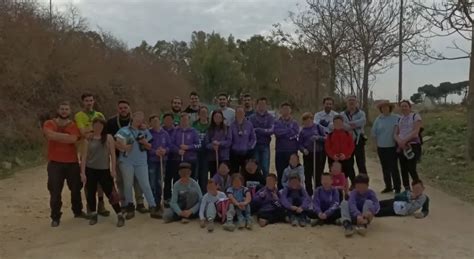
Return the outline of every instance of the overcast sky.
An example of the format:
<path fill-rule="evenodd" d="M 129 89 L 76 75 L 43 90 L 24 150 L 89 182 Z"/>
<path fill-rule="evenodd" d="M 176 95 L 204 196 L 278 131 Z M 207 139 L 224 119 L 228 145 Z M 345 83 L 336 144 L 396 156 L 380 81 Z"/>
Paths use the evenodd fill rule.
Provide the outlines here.
<path fill-rule="evenodd" d="M 71 3 L 78 7 L 82 15 L 87 19 L 89 26 L 93 29 L 100 27 L 105 30 L 109 31 L 132 47 L 138 45 L 142 40 L 146 40 L 149 44 L 153 44 L 158 40 L 179 40 L 190 41 L 191 32 L 201 30 L 208 32 L 214 31 L 226 36 L 231 34 L 240 39 L 246 39 L 256 34 L 262 34 L 267 35 L 272 29 L 272 24 L 281 23 L 287 28 L 291 28 L 289 24 L 285 22 L 289 11 L 295 11 L 297 3 L 303 4 L 305 0 L 52 0 L 55 9 L 62 10 L 67 5 Z M 469 64 L 468 60 L 438 62 L 428 66 L 420 66 L 412 65 L 408 61 L 404 62 L 404 98 L 408 98 L 421 86 L 425 84 L 437 85 L 446 81 L 456 82 L 468 79 Z M 398 66 L 383 75 L 379 75 L 373 88 L 375 98 L 381 98 L 395 100 L 398 86 Z M 432 46 L 438 50 L 450 54 L 460 54 L 446 49 L 453 39 L 463 46 L 470 45 L 456 37 L 433 40 Z M 47 4 L 50 0 L 38 0 Z M 456 101 L 460 98 L 451 97 Z"/>

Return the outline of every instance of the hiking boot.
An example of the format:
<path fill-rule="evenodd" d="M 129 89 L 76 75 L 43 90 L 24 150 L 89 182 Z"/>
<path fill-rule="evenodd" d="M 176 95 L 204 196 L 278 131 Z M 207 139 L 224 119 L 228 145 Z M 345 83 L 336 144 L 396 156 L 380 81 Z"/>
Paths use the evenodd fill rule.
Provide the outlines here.
<path fill-rule="evenodd" d="M 300 219 L 298 222 L 300 227 L 306 227 L 306 223 L 307 224 L 305 219 Z"/>
<path fill-rule="evenodd" d="M 393 189 L 391 188 L 386 188 L 382 190 L 381 193 L 383 194 L 388 193 L 392 193 L 393 191 Z"/>
<path fill-rule="evenodd" d="M 354 230 L 352 224 L 348 221 L 344 221 L 343 224 L 344 230 L 344 234 L 346 237 L 350 237 L 353 236 L 354 232 Z"/>
<path fill-rule="evenodd" d="M 150 211 L 143 205 L 145 204 L 137 204 L 136 208 L 136 212 L 137 211 L 143 214 L 147 213 Z"/>
<path fill-rule="evenodd" d="M 191 221 L 187 218 L 182 218 L 181 221 L 182 224 L 187 224 Z"/>
<path fill-rule="evenodd" d="M 251 230 L 253 229 L 253 223 L 251 219 L 248 219 L 246 222 L 246 227 L 245 225 L 246 229 Z"/>
<path fill-rule="evenodd" d="M 60 220 L 59 219 L 57 220 L 52 220 L 51 225 L 51 227 L 58 227 L 60 224 Z"/>
<path fill-rule="evenodd" d="M 82 211 L 80 213 L 76 214 L 74 214 L 74 218 L 89 219 L 88 215 Z"/>
<path fill-rule="evenodd" d="M 125 218 L 127 220 L 129 220 L 135 217 L 135 208 L 133 204 L 129 204 L 126 209 L 126 213 Z"/>
<path fill-rule="evenodd" d="M 117 217 L 117 222 L 116 226 L 119 227 L 119 228 L 124 226 L 125 224 L 125 220 L 122 214 L 119 214 Z"/>
<path fill-rule="evenodd" d="M 296 226 L 298 225 L 298 220 L 297 219 L 293 219 L 291 222 L 291 225 L 295 227 Z"/>
<path fill-rule="evenodd" d="M 268 221 L 264 219 L 260 218 L 259 220 L 258 218 L 258 223 L 260 226 L 261 227 L 265 227 L 268 223 Z"/>
<path fill-rule="evenodd" d="M 89 225 L 93 225 L 97 224 L 98 220 L 98 214 L 94 214 L 96 213 L 93 214 L 90 216 Z"/>
<path fill-rule="evenodd" d="M 153 218 L 157 218 L 155 219 L 161 218 L 161 214 L 158 208 L 156 207 L 151 207 L 150 210 L 150 217 Z"/>
<path fill-rule="evenodd" d="M 342 221 L 339 217 L 339 219 L 336 219 L 334 222 L 334 224 L 338 226 L 342 226 Z"/>
<path fill-rule="evenodd" d="M 207 224 L 207 231 L 209 232 L 213 232 L 214 230 L 214 223 L 213 221 L 209 221 Z"/>
<path fill-rule="evenodd" d="M 227 222 L 223 225 L 223 229 L 227 231 L 232 232 L 235 230 L 235 225 L 231 222 Z"/>
<path fill-rule="evenodd" d="M 365 236 L 367 232 L 367 225 L 358 225 L 357 227 L 356 225 L 356 229 L 355 227 L 357 233 L 362 236 Z"/>
<path fill-rule="evenodd" d="M 97 213 L 102 216 L 105 217 L 111 216 L 110 215 L 110 211 L 109 211 L 105 209 L 104 201 L 102 200 L 101 199 L 98 203 L 98 209 Z"/>

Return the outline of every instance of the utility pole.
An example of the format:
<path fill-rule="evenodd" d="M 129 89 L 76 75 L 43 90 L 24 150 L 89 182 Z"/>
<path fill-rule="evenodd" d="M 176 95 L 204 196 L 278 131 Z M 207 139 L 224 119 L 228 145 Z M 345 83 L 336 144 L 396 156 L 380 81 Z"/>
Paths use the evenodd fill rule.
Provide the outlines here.
<path fill-rule="evenodd" d="M 50 19 L 50 23 L 52 23 L 52 0 L 50 0 L 49 3 L 49 11 Z"/>
<path fill-rule="evenodd" d="M 403 57 L 402 50 L 403 34 L 402 36 L 403 30 L 403 19 L 404 5 L 403 0 L 400 0 L 400 12 L 399 31 L 399 69 L 398 88 L 398 102 L 400 102 L 401 101 L 403 97 L 402 92 L 402 86 L 403 78 L 402 80 L 403 68 Z"/>

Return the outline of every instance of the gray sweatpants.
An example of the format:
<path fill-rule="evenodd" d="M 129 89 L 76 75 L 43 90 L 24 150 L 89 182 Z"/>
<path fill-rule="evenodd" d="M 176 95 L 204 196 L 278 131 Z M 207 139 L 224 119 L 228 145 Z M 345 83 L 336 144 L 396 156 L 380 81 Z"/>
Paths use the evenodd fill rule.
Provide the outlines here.
<path fill-rule="evenodd" d="M 200 202 L 198 193 L 194 192 L 187 192 L 178 196 L 178 205 L 181 210 L 188 210 L 192 208 L 197 204 Z M 166 222 L 176 221 L 181 219 L 181 216 L 180 216 L 170 208 L 168 208 L 164 210 L 163 215 L 163 220 Z M 191 215 L 191 217 L 195 217 L 197 214 L 195 215 Z"/>
<path fill-rule="evenodd" d="M 344 223 L 344 221 L 348 221 L 353 222 L 357 220 L 356 218 L 352 218 L 350 214 L 349 205 L 348 201 L 344 200 L 345 201 L 342 201 L 340 205 L 341 213 L 341 219 Z M 362 213 L 373 211 L 374 205 L 372 201 L 370 200 L 366 200 L 364 203 L 362 211 Z"/>

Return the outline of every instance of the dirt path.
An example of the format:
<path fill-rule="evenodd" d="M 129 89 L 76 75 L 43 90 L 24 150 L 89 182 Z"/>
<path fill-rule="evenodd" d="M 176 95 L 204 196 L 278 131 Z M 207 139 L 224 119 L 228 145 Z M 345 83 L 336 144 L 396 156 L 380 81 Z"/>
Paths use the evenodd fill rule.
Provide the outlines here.
<path fill-rule="evenodd" d="M 474 214 L 474 207 L 433 188 L 428 187 L 427 192 L 431 198 L 431 215 L 422 221 L 411 217 L 405 218 L 384 218 L 375 220 L 366 237 L 355 236 L 348 239 L 343 237 L 341 228 L 333 226 L 297 228 L 281 224 L 269 226 L 263 229 L 257 226 L 252 232 L 247 231 L 225 232 L 219 228 L 211 235 L 200 229 L 197 221 L 185 226 L 179 223 L 163 224 L 161 220 L 155 220 L 141 214 L 133 220 L 126 222 L 126 226 L 120 230 L 115 227 L 115 217 L 100 218 L 97 226 L 89 226 L 86 220 L 73 219 L 69 206 L 69 195 L 67 191 L 63 191 L 64 213 L 61 226 L 53 230 L 49 225 L 48 193 L 46 187 L 46 168 L 42 166 L 17 173 L 14 177 L 0 181 L 0 258 L 244 258 L 474 258 L 474 224 L 472 218 Z M 377 191 L 381 189 L 381 176 L 378 164 L 369 160 L 368 165 L 372 187 Z"/>

